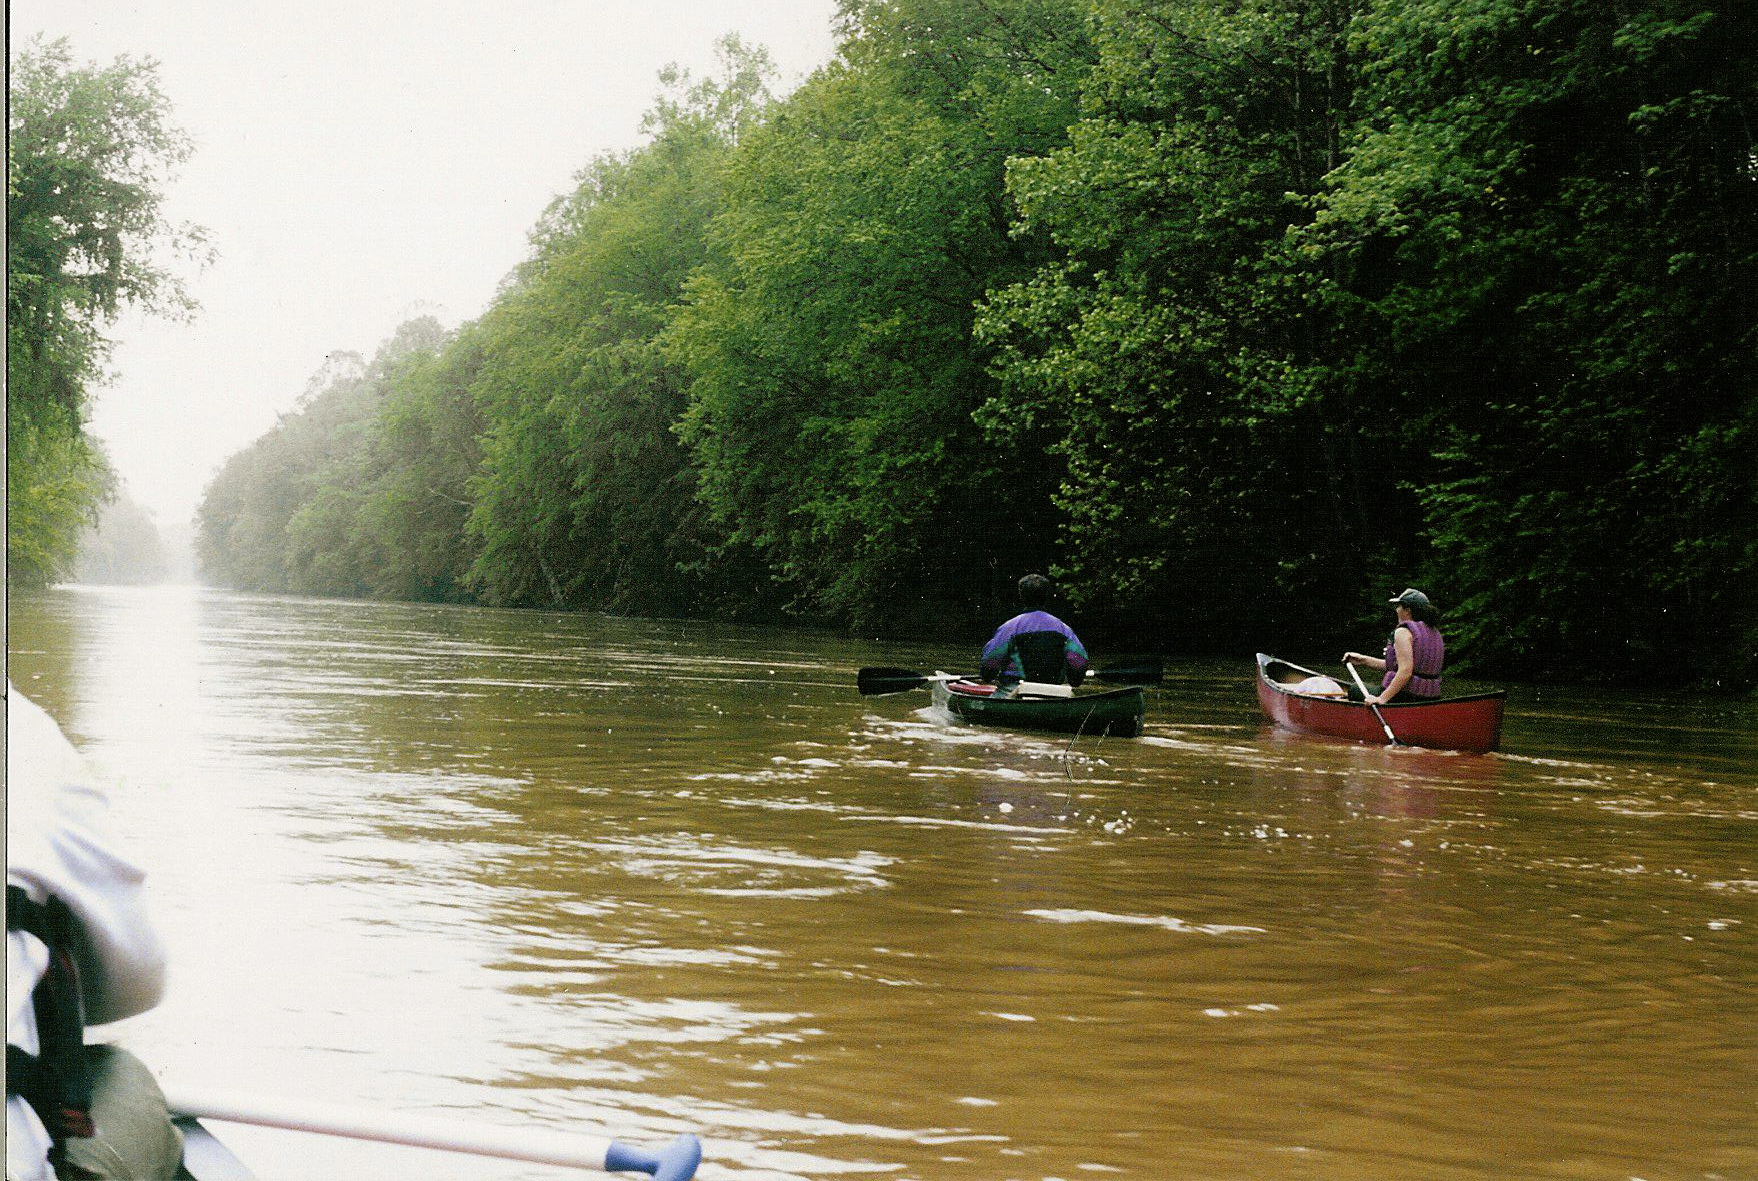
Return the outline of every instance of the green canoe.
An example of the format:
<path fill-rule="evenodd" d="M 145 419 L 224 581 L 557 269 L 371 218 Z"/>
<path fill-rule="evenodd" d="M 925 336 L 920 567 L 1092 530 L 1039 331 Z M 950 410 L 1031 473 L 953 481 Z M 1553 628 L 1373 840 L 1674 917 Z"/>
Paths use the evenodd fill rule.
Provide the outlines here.
<path fill-rule="evenodd" d="M 1142 735 L 1145 710 L 1144 689 L 1138 685 L 1106 691 L 1063 697 L 1021 695 L 998 698 L 994 696 L 995 686 L 974 681 L 938 677 L 931 679 L 935 704 L 969 724 L 1069 733 L 1136 737 Z"/>

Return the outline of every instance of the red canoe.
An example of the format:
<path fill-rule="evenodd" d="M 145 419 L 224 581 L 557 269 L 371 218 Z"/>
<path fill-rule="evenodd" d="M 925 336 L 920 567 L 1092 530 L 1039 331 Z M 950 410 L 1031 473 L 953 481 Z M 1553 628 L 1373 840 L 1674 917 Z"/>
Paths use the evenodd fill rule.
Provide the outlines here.
<path fill-rule="evenodd" d="M 1271 720 L 1294 731 L 1386 744 L 1385 732 L 1371 707 L 1358 700 L 1295 693 L 1289 688 L 1313 675 L 1310 671 L 1259 652 L 1257 688 L 1260 705 Z M 1400 744 L 1406 745 L 1480 752 L 1498 748 L 1506 690 L 1412 703 L 1396 703 L 1380 706 L 1380 713 Z"/>

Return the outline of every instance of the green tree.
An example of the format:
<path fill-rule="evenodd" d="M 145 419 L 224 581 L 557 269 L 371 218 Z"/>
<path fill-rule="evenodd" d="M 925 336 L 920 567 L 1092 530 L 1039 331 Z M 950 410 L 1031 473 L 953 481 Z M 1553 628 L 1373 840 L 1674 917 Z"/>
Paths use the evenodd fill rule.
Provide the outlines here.
<path fill-rule="evenodd" d="M 708 221 L 719 208 L 724 162 L 767 103 L 768 57 L 730 38 L 722 42 L 722 73 L 696 83 L 675 69 L 662 76 L 667 89 L 646 121 L 651 143 L 628 154 L 601 158 L 579 176 L 576 191 L 552 205 L 533 236 L 533 256 L 481 324 L 482 365 L 473 383 L 485 423 L 480 474 L 472 486 L 470 530 L 481 546 L 471 573 L 474 587 L 489 602 L 672 613 L 691 609 L 701 548 L 694 475 L 673 427 L 683 407 L 682 375 L 658 344 L 687 277 L 706 257 Z"/>
<path fill-rule="evenodd" d="M 324 487 L 323 474 L 337 465 L 339 451 L 356 445 L 370 416 L 365 358 L 354 352 L 340 351 L 329 355 L 323 368 L 313 375 L 292 411 L 280 417 L 275 427 L 227 461 L 206 488 L 197 514 L 197 561 L 202 577 L 219 585 L 262 592 L 288 592 L 301 588 L 301 576 L 292 559 L 291 524 Z M 302 554 L 307 566 L 315 551 L 309 544 Z"/>
<path fill-rule="evenodd" d="M 170 105 L 158 86 L 156 62 L 123 57 L 108 66 L 76 64 L 65 41 L 33 42 L 12 59 L 9 80 L 7 242 L 8 571 L 20 583 L 41 583 L 68 572 L 80 534 L 112 487 L 107 465 L 84 432 L 92 388 L 101 379 L 110 344 L 103 334 L 125 306 L 176 316 L 192 306 L 172 265 L 203 254 L 204 231 L 166 220 L 162 192 L 190 149 L 187 139 L 170 124 Z"/>
<path fill-rule="evenodd" d="M 230 459 L 206 490 L 198 514 L 197 552 L 203 575 L 217 583 L 243 589 L 366 598 L 384 577 L 385 555 L 399 540 L 378 534 L 371 506 L 387 467 L 380 441 L 380 418 L 397 384 L 429 362 L 449 340 L 446 331 L 430 316 L 406 322 L 377 349 L 370 363 L 354 352 L 334 352 L 310 382 L 295 408 L 249 448 Z"/>
<path fill-rule="evenodd" d="M 375 598 L 454 602 L 470 598 L 467 579 L 477 552 L 466 527 L 471 508 L 470 487 L 480 465 L 483 420 L 472 389 L 483 360 L 480 329 L 469 324 L 437 354 L 413 353 L 390 380 L 369 442 L 365 494 L 353 528 L 368 594 Z"/>
<path fill-rule="evenodd" d="M 1758 72 L 1751 67 L 1758 17 L 1750 5 L 1684 1 L 1599 3 L 1589 0 L 1471 0 L 1436 13 L 1423 6 L 1380 6 L 1355 34 L 1369 65 L 1363 118 L 1310 226 L 1294 245 L 1341 276 L 1332 296 L 1355 341 L 1362 379 L 1398 398 L 1412 428 L 1406 450 L 1422 462 L 1399 481 L 1420 504 L 1432 550 L 1426 576 L 1459 606 L 1454 630 L 1480 664 L 1540 675 L 1658 674 L 1736 683 L 1758 678 L 1758 620 L 1748 596 L 1758 565 L 1758 324 L 1749 304 L 1758 284 Z"/>
<path fill-rule="evenodd" d="M 1736 682 L 1754 676 L 1754 614 L 1740 606 L 1755 563 L 1758 462 L 1754 462 L 1754 322 L 1744 302 L 1755 284 L 1754 12 L 1726 3 L 1482 0 L 1447 6 L 1313 0 L 1097 0 L 1094 30 L 1102 55 L 1068 148 L 1012 163 L 1009 180 L 1027 229 L 1051 236 L 1059 257 L 988 302 L 977 333 L 995 348 L 1002 391 L 982 412 L 995 434 L 1048 429 L 1069 467 L 1058 499 L 1069 518 L 1064 561 L 1077 592 L 1153 609 L 1205 644 L 1248 630 L 1262 643 L 1320 639 L 1374 591 L 1422 580 L 1451 608 L 1456 651 L 1484 667 L 1563 675 L 1656 672 L 1683 656 L 1700 672 Z"/>
<path fill-rule="evenodd" d="M 1000 387 L 980 415 L 996 438 L 1047 433 L 1067 469 L 1055 499 L 1066 518 L 1062 564 L 1075 596 L 1161 622 L 1175 641 L 1208 643 L 1240 626 L 1262 635 L 1300 609 L 1317 619 L 1337 610 L 1351 570 L 1388 566 L 1411 529 L 1408 507 L 1363 494 L 1356 467 L 1372 453 L 1377 407 L 1355 398 L 1347 374 L 1334 371 L 1330 323 L 1308 296 L 1321 277 L 1289 264 L 1284 235 L 1311 220 L 1310 201 L 1339 160 L 1354 106 L 1351 23 L 1361 5 L 1337 0 L 1176 1 L 1098 0 L 1093 32 L 1100 56 L 1067 147 L 1011 162 L 1008 181 L 1025 229 L 1049 237 L 1057 251 L 1034 275 L 994 294 L 985 306 L 976 333 L 995 350 Z"/>
<path fill-rule="evenodd" d="M 794 611 L 869 627 L 897 627 L 959 618 L 1044 555 L 1053 532 L 1043 523 L 1057 469 L 1032 438 L 1000 448 L 985 444 L 971 416 L 991 388 L 970 333 L 974 306 L 988 288 L 1023 275 L 1041 255 L 1042 241 L 1012 235 L 1002 173 L 1009 155 L 1047 150 L 1060 142 L 1090 58 L 1076 4 L 1019 0 L 975 6 L 938 0 L 843 5 L 841 58 L 794 93 L 739 146 L 714 234 L 715 251 L 689 285 L 687 305 L 668 334 L 669 346 L 690 372 L 690 406 L 682 422 L 725 553 L 753 555 L 785 591 Z"/>
<path fill-rule="evenodd" d="M 404 323 L 380 345 L 356 382 L 335 390 L 324 401 L 307 407 L 314 444 L 305 500 L 286 525 L 288 589 L 298 593 L 357 598 L 369 597 L 383 576 L 388 556 L 398 540 L 381 536 L 369 515 L 376 487 L 389 469 L 405 462 L 381 446 L 384 413 L 398 382 L 434 358 L 450 336 L 433 317 L 420 317 Z"/>

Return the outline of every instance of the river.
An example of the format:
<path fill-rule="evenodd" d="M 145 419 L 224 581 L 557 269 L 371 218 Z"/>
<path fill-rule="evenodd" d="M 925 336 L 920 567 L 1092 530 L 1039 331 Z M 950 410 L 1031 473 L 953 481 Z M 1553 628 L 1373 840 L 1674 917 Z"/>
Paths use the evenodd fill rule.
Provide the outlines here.
<path fill-rule="evenodd" d="M 853 684 L 859 665 L 962 668 L 968 652 L 799 631 L 488 609 L 327 602 L 180 588 L 62 588 L 10 600 L 9 670 L 114 784 L 116 816 L 146 863 L 174 962 L 170 997 L 113 1033 L 167 1077 L 520 1127 L 540 1124 L 654 1144 L 691 1130 L 705 1143 L 704 1181 L 890 1178 L 902 1181 L 1631 1179 L 1758 1178 L 1758 708 L 1750 700 L 1513 688 L 1501 753 L 1464 755 L 1306 739 L 1271 729 L 1257 712 L 1250 659 L 1171 661 L 1140 740 L 1043 738 L 959 729 L 933 715 L 925 693 L 861 699 Z M 563 1171 L 216 1124 L 263 1178 L 555 1178 Z"/>

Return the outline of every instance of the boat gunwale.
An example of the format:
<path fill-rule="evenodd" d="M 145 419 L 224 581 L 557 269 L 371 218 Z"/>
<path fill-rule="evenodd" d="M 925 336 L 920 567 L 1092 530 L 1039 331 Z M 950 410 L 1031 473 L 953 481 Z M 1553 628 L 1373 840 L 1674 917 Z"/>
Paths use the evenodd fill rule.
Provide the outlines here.
<path fill-rule="evenodd" d="M 1258 653 L 1259 680 L 1262 684 L 1286 696 L 1302 700 L 1367 709 L 1371 708 L 1363 700 L 1318 694 L 1304 694 L 1295 692 L 1288 686 L 1270 679 L 1266 669 L 1269 664 L 1276 664 L 1302 671 L 1298 667 L 1280 658 Z M 1509 690 L 1501 689 L 1423 700 L 1396 701 L 1380 704 L 1381 710 L 1406 710 L 1453 704 L 1469 703 L 1492 699 L 1506 699 Z"/>
<path fill-rule="evenodd" d="M 1042 696 L 995 697 L 989 694 L 981 694 L 960 691 L 955 687 L 959 680 L 945 682 L 948 694 L 955 694 L 965 700 L 1004 704 L 1031 705 L 1078 703 L 1119 700 L 1127 696 L 1138 695 L 1145 699 L 1145 686 L 1131 685 L 1089 693 L 1076 693 L 1068 697 Z"/>

